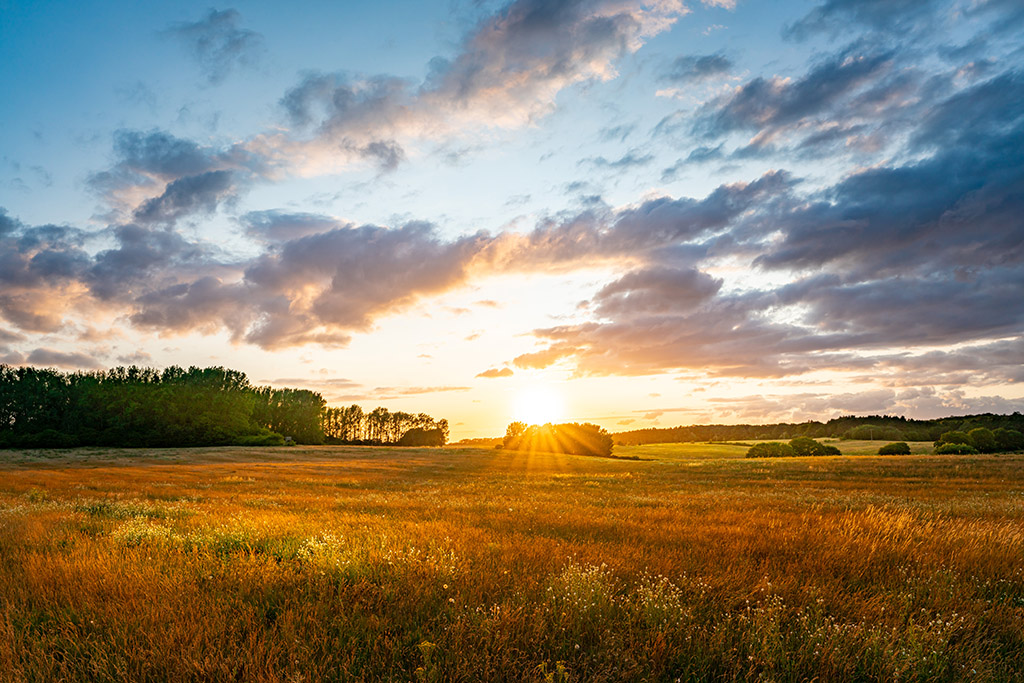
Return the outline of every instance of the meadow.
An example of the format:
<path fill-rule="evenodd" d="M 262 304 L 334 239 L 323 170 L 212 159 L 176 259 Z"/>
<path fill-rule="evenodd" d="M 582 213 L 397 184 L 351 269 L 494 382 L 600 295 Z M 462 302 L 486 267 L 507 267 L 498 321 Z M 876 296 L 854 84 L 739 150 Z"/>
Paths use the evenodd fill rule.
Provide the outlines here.
<path fill-rule="evenodd" d="M 0 681 L 244 680 L 249 681 L 1024 681 L 1024 456 L 871 456 L 878 443 L 839 442 L 847 456 L 746 460 L 744 445 L 663 444 L 615 449 L 625 460 L 461 448 L 417 449 L 327 447 L 37 451 L 0 451 Z"/>

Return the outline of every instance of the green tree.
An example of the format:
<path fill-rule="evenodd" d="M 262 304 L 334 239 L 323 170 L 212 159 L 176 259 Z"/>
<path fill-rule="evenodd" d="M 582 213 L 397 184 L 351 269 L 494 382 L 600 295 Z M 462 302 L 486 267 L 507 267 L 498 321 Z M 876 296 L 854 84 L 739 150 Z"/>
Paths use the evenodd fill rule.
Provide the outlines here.
<path fill-rule="evenodd" d="M 764 442 L 753 445 L 747 452 L 745 457 L 750 458 L 781 457 L 794 457 L 796 454 L 792 446 L 786 443 L 778 442 Z"/>
<path fill-rule="evenodd" d="M 1010 452 L 1024 450 L 1024 434 L 1017 430 L 1005 428 L 998 428 L 992 432 L 999 452 Z"/>
<path fill-rule="evenodd" d="M 965 432 L 953 430 L 942 433 L 935 445 L 939 446 L 943 444 L 964 444 L 969 445 L 971 444 L 970 437 Z"/>
<path fill-rule="evenodd" d="M 976 428 L 967 433 L 971 444 L 979 453 L 991 453 L 997 451 L 997 443 L 993 432 L 986 428 Z"/>

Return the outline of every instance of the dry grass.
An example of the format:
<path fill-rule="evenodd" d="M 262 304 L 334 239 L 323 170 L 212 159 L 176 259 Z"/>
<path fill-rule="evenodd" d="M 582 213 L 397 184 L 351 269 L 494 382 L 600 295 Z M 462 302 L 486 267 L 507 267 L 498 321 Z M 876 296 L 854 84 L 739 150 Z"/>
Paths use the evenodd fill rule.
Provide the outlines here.
<path fill-rule="evenodd" d="M 1024 456 L 921 456 L 745 460 L 743 446 L 654 446 L 616 449 L 646 459 L 629 461 L 471 449 L 403 450 L 380 448 L 201 449 L 169 451 L 19 452 L 0 454 L 0 680 L 431 680 L 1014 681 L 1024 677 Z"/>

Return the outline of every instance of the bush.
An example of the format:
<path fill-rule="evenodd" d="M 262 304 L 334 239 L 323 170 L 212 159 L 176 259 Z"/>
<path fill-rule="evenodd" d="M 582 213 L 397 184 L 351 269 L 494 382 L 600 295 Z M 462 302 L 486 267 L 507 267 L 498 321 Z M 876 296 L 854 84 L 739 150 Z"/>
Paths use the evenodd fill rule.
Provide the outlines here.
<path fill-rule="evenodd" d="M 909 445 L 905 442 L 894 442 L 881 447 L 878 452 L 879 455 L 908 455 L 911 453 Z"/>
<path fill-rule="evenodd" d="M 943 444 L 962 444 L 969 445 L 971 444 L 970 437 L 965 433 L 961 431 L 947 431 L 940 436 L 939 440 L 935 442 L 936 447 L 937 447 Z"/>
<path fill-rule="evenodd" d="M 823 444 L 815 440 L 808 437 L 798 437 L 791 440 L 789 444 L 793 450 L 795 456 L 814 456 L 841 455 L 840 450 L 834 446 Z"/>
<path fill-rule="evenodd" d="M 971 430 L 968 434 L 970 444 L 978 451 L 982 453 L 991 453 L 997 450 L 996 440 L 992 431 L 986 428 L 978 428 Z"/>
<path fill-rule="evenodd" d="M 285 445 L 285 440 L 283 436 L 277 433 L 266 431 L 265 433 L 261 433 L 242 436 L 235 439 L 235 444 L 241 446 L 281 446 Z"/>
<path fill-rule="evenodd" d="M 1020 431 L 1004 428 L 997 428 L 993 433 L 997 448 L 1000 452 L 1008 452 L 1024 450 L 1024 435 Z"/>
<path fill-rule="evenodd" d="M 970 445 L 961 443 L 943 443 L 936 447 L 935 452 L 937 454 L 955 454 L 959 455 L 976 454 L 979 452 Z"/>
<path fill-rule="evenodd" d="M 405 432 L 401 437 L 397 443 L 398 446 L 409 447 L 437 447 L 445 445 L 445 435 L 441 428 L 432 429 L 412 428 Z"/>
<path fill-rule="evenodd" d="M 792 446 L 788 444 L 780 442 L 757 443 L 749 449 L 745 457 L 750 458 L 783 457 L 793 457 L 797 455 Z"/>

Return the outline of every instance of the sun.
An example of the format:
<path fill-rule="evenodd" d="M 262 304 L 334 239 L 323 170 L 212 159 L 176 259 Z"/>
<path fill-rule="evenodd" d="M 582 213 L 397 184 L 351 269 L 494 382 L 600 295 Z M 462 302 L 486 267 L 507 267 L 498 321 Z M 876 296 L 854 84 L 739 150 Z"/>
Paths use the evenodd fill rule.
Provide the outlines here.
<path fill-rule="evenodd" d="M 513 420 L 525 422 L 529 425 L 551 423 L 556 423 L 563 419 L 564 411 L 564 402 L 560 393 L 548 386 L 534 386 L 525 389 L 517 395 L 513 409 Z"/>

